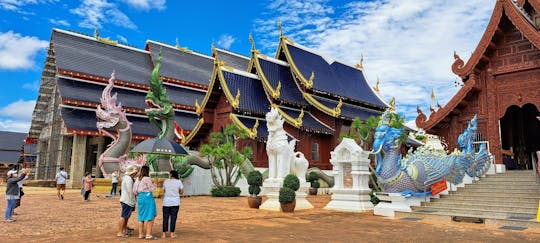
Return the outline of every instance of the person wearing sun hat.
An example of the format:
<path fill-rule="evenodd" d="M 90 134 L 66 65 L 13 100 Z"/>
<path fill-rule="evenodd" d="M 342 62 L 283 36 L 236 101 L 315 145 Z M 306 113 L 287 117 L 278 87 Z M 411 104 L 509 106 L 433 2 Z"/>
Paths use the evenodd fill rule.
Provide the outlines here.
<path fill-rule="evenodd" d="M 7 201 L 7 206 L 5 212 L 5 217 L 4 215 L 5 222 L 10 223 L 16 221 L 12 217 L 13 209 L 15 206 L 17 201 L 20 197 L 20 190 L 18 184 L 18 182 L 23 180 L 27 175 L 30 175 L 30 170 L 26 169 L 17 177 L 14 176 L 18 174 L 16 170 L 11 170 L 7 172 L 6 190 L 5 197 Z"/>
<path fill-rule="evenodd" d="M 120 219 L 118 224 L 119 228 L 117 235 L 119 237 L 129 237 L 127 224 L 131 215 L 135 208 L 136 200 L 133 190 L 134 177 L 136 176 L 139 171 L 140 167 L 134 164 L 128 166 L 122 181 L 121 187 L 121 191 L 120 202 L 122 210 Z"/>

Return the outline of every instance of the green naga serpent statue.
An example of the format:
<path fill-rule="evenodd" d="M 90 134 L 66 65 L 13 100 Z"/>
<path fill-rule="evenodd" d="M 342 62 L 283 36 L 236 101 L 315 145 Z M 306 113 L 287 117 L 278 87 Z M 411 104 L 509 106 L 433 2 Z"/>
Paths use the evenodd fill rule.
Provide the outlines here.
<path fill-rule="evenodd" d="M 146 96 L 145 102 L 148 107 L 145 111 L 151 123 L 155 125 L 159 131 L 157 137 L 161 139 L 167 139 L 174 141 L 175 136 L 181 139 L 180 134 L 181 129 L 175 120 L 175 112 L 172 104 L 163 85 L 163 81 L 159 76 L 159 71 L 161 67 L 161 62 L 162 54 L 160 50 L 156 64 L 152 72 L 151 79 L 149 80 L 150 88 Z M 179 171 L 180 177 L 184 178 L 190 175 L 194 168 L 190 165 L 196 165 L 204 169 L 210 169 L 210 165 L 208 161 L 198 156 L 198 153 L 194 151 L 189 151 L 190 155 L 186 157 L 178 156 L 173 156 L 172 160 L 174 169 Z M 154 171 L 158 171 L 158 159 L 165 157 L 159 155 L 149 154 L 147 157 L 147 163 L 152 166 Z"/>

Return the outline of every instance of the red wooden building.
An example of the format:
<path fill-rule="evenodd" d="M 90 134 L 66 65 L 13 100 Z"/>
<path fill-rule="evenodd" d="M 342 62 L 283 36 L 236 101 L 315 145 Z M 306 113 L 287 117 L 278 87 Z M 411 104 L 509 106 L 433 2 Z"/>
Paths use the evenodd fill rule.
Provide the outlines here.
<path fill-rule="evenodd" d="M 488 140 L 491 153 L 495 155 L 496 164 L 503 163 L 503 151 L 511 151 L 518 169 L 531 169 L 533 161 L 537 160 L 533 152 L 540 150 L 540 122 L 535 118 L 539 115 L 540 95 L 540 0 L 497 0 L 489 23 L 476 49 L 466 63 L 456 54 L 454 54 L 455 61 L 451 70 L 462 79 L 464 85 L 452 99 L 443 107 L 427 116 L 420 109 L 416 122 L 417 126 L 431 133 L 441 136 L 447 140 L 450 150 L 456 147 L 458 134 L 467 126 L 467 122 L 477 113 L 479 139 Z"/>

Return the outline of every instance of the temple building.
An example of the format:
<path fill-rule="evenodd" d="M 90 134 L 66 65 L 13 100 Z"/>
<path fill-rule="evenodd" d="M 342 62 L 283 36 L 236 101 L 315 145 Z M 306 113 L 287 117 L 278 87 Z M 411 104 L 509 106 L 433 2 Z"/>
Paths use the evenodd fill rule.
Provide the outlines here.
<path fill-rule="evenodd" d="M 433 109 L 428 118 L 419 108 L 416 125 L 430 133 L 438 135 L 445 139 L 450 150 L 456 147 L 458 135 L 467 127 L 467 123 L 476 113 L 478 117 L 478 140 L 487 141 L 497 164 L 504 164 L 511 169 L 532 169 L 534 162 L 538 160 L 534 153 L 540 150 L 540 122 L 537 118 L 540 114 L 540 32 L 540 0 L 498 0 L 495 5 L 491 18 L 477 47 L 466 64 L 457 54 L 454 54 L 455 61 L 452 66 L 452 71 L 461 78 L 463 85 L 456 95 L 443 107 Z"/>
<path fill-rule="evenodd" d="M 267 166 L 265 142 L 268 133 L 263 115 L 275 106 L 286 120 L 285 128 L 290 139 L 297 139 L 296 150 L 304 153 L 312 166 L 330 170 L 329 153 L 337 145 L 340 134 L 347 132 L 353 118 L 358 117 L 364 119 L 372 115 L 380 115 L 388 106 L 368 84 L 364 75 L 362 65 L 351 66 L 332 60 L 293 42 L 280 34 L 279 47 L 274 58 L 260 54 L 251 38 L 252 44 L 251 57 L 212 47 L 212 57 L 179 47 L 149 40 L 143 50 L 121 44 L 102 37 L 97 33 L 93 36 L 53 28 L 48 53 L 43 71 L 40 90 L 34 113 L 28 140 L 37 144 L 36 179 L 51 179 L 59 167 L 65 167 L 72 178 L 81 178 L 85 171 L 90 171 L 98 178 L 102 173 L 96 168 L 97 160 L 111 140 L 97 131 L 95 110 L 100 103 L 101 94 L 113 70 L 117 73 L 113 90 L 132 124 L 133 143 L 156 136 L 158 132 L 145 115 L 145 96 L 149 86 L 149 80 L 160 51 L 162 55 L 160 74 L 175 111 L 175 121 L 181 126 L 184 136 L 176 141 L 192 149 L 196 149 L 207 141 L 210 133 L 220 131 L 226 124 L 234 124 L 248 131 L 249 137 L 239 142 L 238 146 L 251 146 L 254 152 L 253 161 L 255 166 L 262 167 Z"/>

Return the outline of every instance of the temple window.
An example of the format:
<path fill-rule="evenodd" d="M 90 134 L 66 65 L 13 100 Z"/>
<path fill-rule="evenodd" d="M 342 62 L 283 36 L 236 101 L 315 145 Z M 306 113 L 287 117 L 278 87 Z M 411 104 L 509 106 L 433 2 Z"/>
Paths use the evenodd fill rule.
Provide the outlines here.
<path fill-rule="evenodd" d="M 312 161 L 319 161 L 319 144 L 317 143 L 312 143 L 311 150 L 311 155 Z"/>

